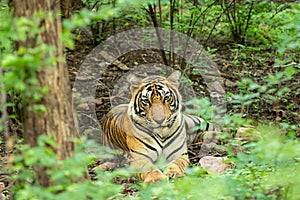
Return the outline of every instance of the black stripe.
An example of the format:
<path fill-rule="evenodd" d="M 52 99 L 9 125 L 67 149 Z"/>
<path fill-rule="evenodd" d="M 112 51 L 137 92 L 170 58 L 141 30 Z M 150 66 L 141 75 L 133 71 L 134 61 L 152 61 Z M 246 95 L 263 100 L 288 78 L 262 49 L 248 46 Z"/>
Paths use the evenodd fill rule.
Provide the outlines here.
<path fill-rule="evenodd" d="M 199 121 L 199 117 L 194 116 L 190 115 L 186 115 L 194 124 L 192 125 L 191 123 L 190 127 L 188 124 L 187 127 L 188 128 L 190 129 L 186 131 L 189 132 L 192 130 L 195 130 L 188 135 L 193 135 L 199 133 L 197 132 L 201 131 L 201 123 L 202 123 L 200 119 Z"/>
<path fill-rule="evenodd" d="M 209 125 L 210 127 L 209 123 L 206 122 L 206 129 L 204 130 L 208 131 L 209 129 Z"/>
<path fill-rule="evenodd" d="M 189 127 L 187 121 L 185 119 L 184 121 L 186 129 Z"/>
<path fill-rule="evenodd" d="M 194 127 L 196 127 L 198 128 L 194 131 L 208 131 L 211 125 L 214 131 L 215 129 L 215 128 L 212 124 L 201 118 L 197 116 L 190 115 L 186 115 L 187 117 L 193 121 L 194 125 Z M 204 129 L 201 128 L 203 123 L 206 123 L 206 125 Z M 204 121 L 201 121 L 202 120 Z"/>
<path fill-rule="evenodd" d="M 163 147 L 165 148 L 169 146 L 176 138 L 179 138 L 177 137 L 181 134 L 184 127 L 183 124 L 183 120 L 182 120 L 179 127 L 177 127 L 179 128 L 175 130 L 179 132 L 176 134 L 176 132 L 173 132 L 172 136 L 175 136 Z M 179 129 L 180 127 L 180 131 Z"/>
<path fill-rule="evenodd" d="M 140 93 L 136 95 L 134 99 L 134 109 L 135 113 L 139 113 L 139 110 L 136 110 L 140 107 L 139 106 L 137 103 L 137 99 Z"/>
<path fill-rule="evenodd" d="M 200 121 L 199 117 L 194 116 L 190 115 L 186 115 L 188 118 L 189 116 L 189 119 L 193 121 L 194 125 L 195 126 L 199 126 L 201 123 L 201 119 Z"/>
<path fill-rule="evenodd" d="M 179 105 L 180 103 L 178 97 L 177 99 L 178 95 L 174 90 L 170 88 L 170 92 L 172 96 L 173 94 L 174 99 L 173 97 L 171 103 L 170 101 L 170 106 L 174 106 L 174 109 L 172 109 L 173 112 L 179 109 Z"/>
<path fill-rule="evenodd" d="M 168 160 L 174 153 L 179 151 L 179 150 L 183 148 L 183 147 L 186 143 L 186 139 L 184 142 L 183 140 L 183 143 L 177 148 L 170 153 L 166 158 Z"/>
<path fill-rule="evenodd" d="M 175 122 L 176 119 L 178 115 L 175 115 L 171 120 L 167 126 L 169 127 L 167 128 L 171 128 Z"/>
<path fill-rule="evenodd" d="M 132 150 L 132 152 L 143 156 L 150 160 L 153 165 L 155 162 L 152 158 L 145 154 Z"/>
<path fill-rule="evenodd" d="M 158 150 L 150 145 L 146 143 L 142 140 L 136 137 L 134 138 L 136 139 L 141 143 L 147 147 L 149 149 L 156 152 L 157 158 L 159 155 Z"/>
<path fill-rule="evenodd" d="M 134 100 L 135 104 L 134 102 L 134 109 L 136 114 L 143 117 L 145 116 L 144 111 L 144 109 L 140 106 L 141 92 L 139 92 L 136 96 Z"/>
<path fill-rule="evenodd" d="M 181 122 L 180 124 L 174 132 L 170 135 L 161 141 L 163 142 L 163 143 L 170 138 L 176 134 L 176 131 L 177 133 L 180 127 L 182 131 L 183 126 L 182 128 L 183 123 Z M 183 120 L 182 119 L 182 121 L 183 121 Z M 180 130 L 180 132 L 181 132 L 181 131 Z"/>
<path fill-rule="evenodd" d="M 141 131 L 145 133 L 150 137 L 154 139 L 156 143 L 161 147 L 159 148 L 163 148 L 163 147 L 159 141 L 158 140 L 150 129 L 148 129 L 139 123 L 134 120 L 132 114 L 130 117 L 133 123 L 133 124 L 135 127 L 136 128 Z"/>

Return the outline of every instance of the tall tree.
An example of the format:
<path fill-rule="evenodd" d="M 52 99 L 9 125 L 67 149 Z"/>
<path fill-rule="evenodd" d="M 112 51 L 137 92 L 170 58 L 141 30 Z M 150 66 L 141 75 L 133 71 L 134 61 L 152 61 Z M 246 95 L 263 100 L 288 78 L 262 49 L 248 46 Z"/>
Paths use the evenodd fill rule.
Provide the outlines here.
<path fill-rule="evenodd" d="M 40 70 L 36 74 L 40 87 L 48 86 L 49 90 L 45 96 L 43 96 L 39 103 L 45 106 L 47 110 L 46 112 L 41 114 L 34 109 L 27 109 L 29 108 L 33 108 L 36 103 L 33 99 L 27 99 L 28 104 L 24 112 L 24 136 L 26 142 L 33 146 L 37 145 L 37 139 L 42 134 L 51 135 L 49 134 L 54 134 L 54 138 L 57 144 L 55 151 L 59 159 L 64 159 L 72 156 L 74 149 L 74 144 L 71 140 L 77 136 L 76 128 L 74 123 L 71 102 L 71 90 L 68 77 L 68 73 L 66 65 L 63 61 L 63 49 L 61 41 L 62 25 L 60 15 L 60 0 L 15 0 L 13 3 L 15 17 L 26 17 L 30 19 L 37 13 L 44 13 L 46 17 L 40 22 L 39 26 L 43 28 L 43 31 L 36 36 L 38 37 L 29 37 L 24 41 L 17 42 L 17 47 L 34 48 L 37 44 L 37 40 L 41 40 L 44 44 L 55 47 L 56 49 L 54 53 L 58 60 L 52 67 L 46 66 L 40 66 Z M 46 187 L 52 184 L 44 169 L 36 169 L 37 178 L 41 185 Z"/>

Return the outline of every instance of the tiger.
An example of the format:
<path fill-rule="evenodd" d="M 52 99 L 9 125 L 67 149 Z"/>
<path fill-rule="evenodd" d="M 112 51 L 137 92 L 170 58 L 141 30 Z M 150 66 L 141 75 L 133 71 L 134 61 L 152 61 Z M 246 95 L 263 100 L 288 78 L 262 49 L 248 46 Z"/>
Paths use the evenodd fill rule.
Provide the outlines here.
<path fill-rule="evenodd" d="M 128 77 L 128 81 L 130 85 L 131 98 L 129 104 L 121 104 L 112 108 L 107 114 L 102 124 L 103 138 L 103 145 L 112 147 L 112 145 L 116 146 L 128 154 L 130 159 L 130 165 L 137 171 L 140 179 L 147 183 L 156 182 L 163 179 L 179 177 L 183 176 L 187 167 L 189 166 L 188 149 L 188 144 L 205 131 L 219 131 L 218 128 L 200 117 L 183 113 L 183 107 L 182 98 L 179 91 L 181 72 L 176 70 L 166 77 L 154 75 L 142 79 L 132 73 Z M 168 166 L 166 170 L 159 169 L 155 164 L 161 156 L 168 162 Z"/>

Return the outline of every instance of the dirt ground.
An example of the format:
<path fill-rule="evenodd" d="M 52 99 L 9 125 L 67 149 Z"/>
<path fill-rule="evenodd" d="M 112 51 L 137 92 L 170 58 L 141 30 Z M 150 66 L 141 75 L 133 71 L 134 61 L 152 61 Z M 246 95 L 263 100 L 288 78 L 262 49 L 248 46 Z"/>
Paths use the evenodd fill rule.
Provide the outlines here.
<path fill-rule="evenodd" d="M 270 49 L 251 52 L 245 52 L 249 54 L 243 58 L 237 58 L 238 54 L 232 51 L 233 44 L 229 41 L 211 39 L 211 41 L 206 41 L 203 48 L 215 49 L 213 60 L 216 64 L 221 74 L 224 89 L 227 93 L 236 94 L 240 94 L 238 83 L 244 78 L 250 78 L 258 83 L 262 83 L 262 78 L 283 69 L 273 67 L 275 60 L 275 49 Z M 109 96 L 112 92 L 115 85 L 124 74 L 134 68 L 136 63 L 140 65 L 151 63 L 163 63 L 160 52 L 152 50 L 143 50 L 131 52 L 121 56 L 118 60 L 130 68 L 126 69 L 110 63 L 105 73 L 99 80 L 105 87 L 97 87 L 95 98 L 101 98 L 101 102 L 96 102 L 96 113 L 99 121 L 109 110 L 111 105 Z M 269 120 L 279 122 L 288 122 L 292 124 L 298 124 L 300 119 L 299 108 L 300 108 L 299 97 L 295 95 L 289 95 L 284 100 L 278 97 L 276 103 L 268 101 L 263 98 L 257 103 L 258 108 L 254 108 L 250 106 L 246 107 L 243 111 L 239 108 L 234 107 L 230 100 L 230 98 L 226 99 L 227 113 L 243 113 L 246 118 L 252 119 L 256 122 Z M 77 72 L 87 55 L 91 52 L 93 48 L 97 46 L 89 37 L 83 35 L 80 41 L 76 41 L 75 49 L 67 51 L 66 56 L 72 87 L 76 77 Z M 200 76 L 191 76 L 192 86 L 196 97 L 203 97 L 208 96 L 207 89 Z M 286 86 L 298 91 L 300 91 L 299 84 L 299 77 L 295 76 L 293 80 L 277 86 L 279 88 Z M 263 55 L 263 59 L 254 60 L 253 58 L 260 58 L 254 54 Z M 294 108 L 287 108 L 290 102 L 294 104 Z M 239 63 L 236 62 L 238 59 Z"/>
<path fill-rule="evenodd" d="M 261 84 L 262 77 L 275 73 L 277 69 L 273 68 L 275 58 L 274 54 L 276 50 L 270 49 L 261 51 L 245 52 L 249 54 L 243 58 L 237 58 L 238 54 L 232 51 L 233 44 L 229 41 L 211 39 L 211 41 L 206 41 L 203 45 L 205 49 L 215 49 L 213 60 L 217 65 L 221 75 L 224 89 L 227 93 L 235 94 L 239 94 L 239 90 L 238 83 L 244 78 L 250 78 Z M 91 117 L 86 117 L 80 128 L 81 134 L 94 134 L 93 138 L 97 140 L 98 134 L 91 130 L 96 128 L 90 124 L 96 121 L 100 127 L 101 120 L 105 114 L 109 111 L 111 104 L 125 103 L 129 99 L 115 98 L 125 95 L 130 96 L 129 91 L 123 88 L 119 93 L 113 95 L 115 86 L 125 73 L 131 71 L 137 63 L 141 65 L 149 63 L 159 63 L 163 64 L 163 60 L 160 51 L 154 50 L 141 50 L 127 53 L 118 58 L 118 63 L 114 63 L 106 58 L 108 65 L 104 74 L 99 77 L 95 97 L 95 107 L 97 119 L 91 119 Z M 300 118 L 299 113 L 299 98 L 295 95 L 293 96 L 287 96 L 287 100 L 278 99 L 277 103 L 266 101 L 262 98 L 257 104 L 258 108 L 247 106 L 242 110 L 230 103 L 230 99 L 225 99 L 226 105 L 227 113 L 239 113 L 243 112 L 245 118 L 252 119 L 254 123 L 266 121 L 284 122 L 287 121 L 294 124 L 298 123 Z M 90 53 L 96 45 L 87 37 L 83 35 L 80 41 L 77 41 L 74 50 L 70 50 L 66 53 L 67 63 L 69 67 L 70 80 L 73 87 L 78 70 L 85 61 L 86 56 Z M 209 97 L 205 84 L 200 76 L 190 76 L 191 84 L 195 96 L 200 98 L 205 97 Z M 192 162 L 197 163 L 199 160 L 199 154 L 201 143 L 192 146 L 190 150 L 192 158 Z M 290 102 L 294 102 L 294 108 L 288 109 L 287 107 Z M 82 104 L 80 109 L 88 109 L 89 104 Z M 264 55 L 262 59 L 254 60 L 256 55 Z M 182 96 L 191 96 L 191 92 Z M 114 103 L 115 99 L 122 101 Z M 295 77 L 296 83 L 300 78 Z M 278 87 L 289 86 L 287 85 L 279 85 Z M 89 78 L 83 78 L 85 82 Z M 284 83 L 286 84 L 292 84 L 292 82 Z M 297 90 L 300 90 L 298 86 Z M 238 59 L 239 63 L 236 62 Z"/>
<path fill-rule="evenodd" d="M 275 57 L 272 49 L 262 51 L 251 52 L 237 63 L 237 53 L 231 50 L 233 45 L 230 41 L 212 40 L 204 43 L 203 45 L 205 49 L 215 49 L 213 60 L 217 65 L 222 78 L 224 89 L 227 93 L 235 94 L 239 94 L 239 90 L 238 83 L 244 78 L 250 78 L 258 82 L 262 82 L 262 77 L 268 74 L 272 74 L 283 69 L 273 68 Z M 163 64 L 161 53 L 156 50 L 141 50 L 127 53 L 118 58 L 118 62 L 114 64 L 108 61 L 108 66 L 106 72 L 98 79 L 98 84 L 96 84 L 95 103 L 96 118 L 87 117 L 83 120 L 84 125 L 80 127 L 81 134 L 90 134 L 95 139 L 99 141 L 99 134 L 93 132 L 95 123 L 100 126 L 101 120 L 111 107 L 111 103 L 112 97 L 116 97 L 123 95 L 128 96 L 129 91 L 124 88 L 117 93 L 113 93 L 116 84 L 124 74 L 134 68 L 137 62 L 140 65 L 150 63 L 158 63 Z M 300 117 L 299 110 L 300 104 L 298 95 L 289 95 L 284 99 L 278 98 L 277 103 L 266 101 L 262 98 L 257 104 L 259 108 L 254 108 L 250 106 L 246 107 L 243 111 L 231 104 L 229 99 L 225 99 L 227 101 L 227 113 L 244 113 L 245 118 L 253 119 L 254 123 L 266 121 L 284 122 L 286 121 L 299 126 Z M 82 31 L 80 39 L 75 42 L 75 49 L 66 51 L 66 57 L 71 83 L 71 88 L 75 82 L 78 71 L 84 62 L 87 56 L 97 45 L 90 39 L 89 35 Z M 200 76 L 192 76 L 188 78 L 191 80 L 190 85 L 194 91 L 189 91 L 182 97 L 189 97 L 194 95 L 199 98 L 208 97 L 208 91 Z M 212 154 L 209 146 L 201 147 L 202 143 L 197 143 L 189 148 L 189 154 L 192 164 L 198 163 L 202 153 Z M 10 129 L 14 135 L 21 135 L 22 127 L 18 120 L 10 120 Z M 300 77 L 294 77 L 294 80 L 276 87 L 294 87 L 293 90 L 300 92 L 299 83 Z M 4 150 L 4 143 L 0 147 L 0 162 L 6 163 L 8 157 Z M 130 187 L 130 179 L 124 183 L 129 185 L 124 190 L 128 189 L 125 193 L 134 192 Z M 213 154 L 219 156 L 226 154 L 222 149 L 213 152 Z M 260 60 L 254 60 L 255 53 L 265 56 Z M 7 179 L 6 175 L 0 175 L 0 182 Z M 83 110 L 88 108 L 89 104 L 81 104 Z M 93 170 L 90 170 L 91 178 L 95 177 Z M 291 102 L 295 105 L 293 108 L 287 107 Z M 87 77 L 82 81 L 90 81 Z M 115 103 L 119 103 L 117 97 Z M 297 135 L 299 138 L 300 134 L 298 131 Z"/>

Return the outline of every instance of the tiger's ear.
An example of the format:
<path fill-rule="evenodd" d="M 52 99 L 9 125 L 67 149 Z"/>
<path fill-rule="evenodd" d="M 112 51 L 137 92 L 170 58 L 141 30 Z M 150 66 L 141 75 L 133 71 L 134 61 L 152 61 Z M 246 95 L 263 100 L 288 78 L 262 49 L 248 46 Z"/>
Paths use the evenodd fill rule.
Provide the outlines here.
<path fill-rule="evenodd" d="M 174 86 L 178 88 L 180 84 L 181 72 L 178 70 L 177 70 L 173 72 L 167 77 L 167 81 L 174 85 Z"/>
<path fill-rule="evenodd" d="M 129 74 L 127 78 L 127 80 L 130 84 L 130 90 L 132 94 L 136 89 L 138 89 L 142 82 L 142 79 L 141 79 L 134 74 Z"/>

